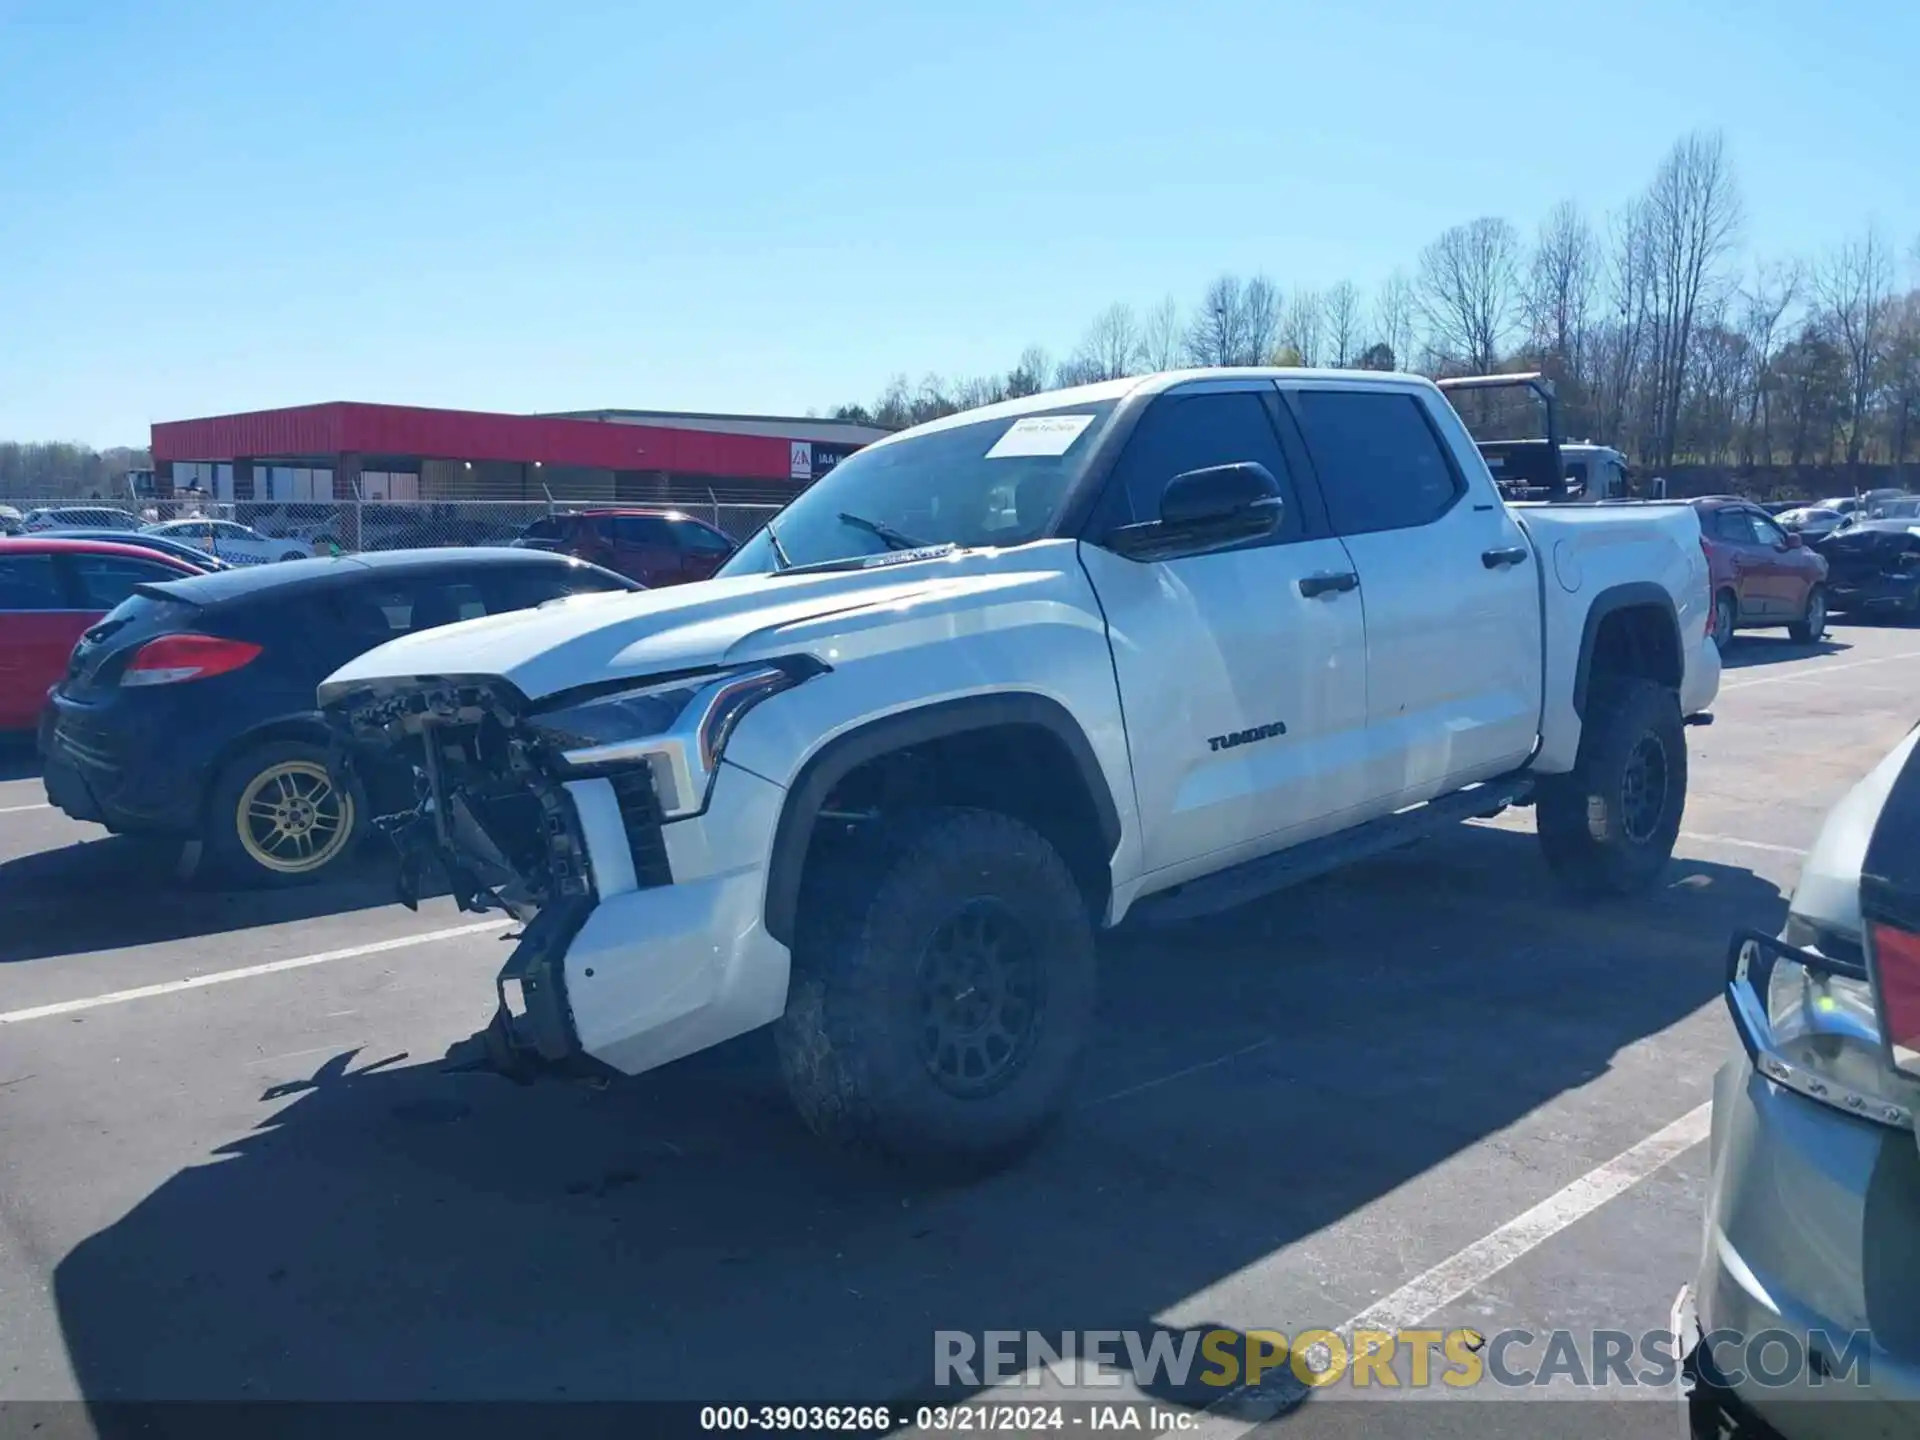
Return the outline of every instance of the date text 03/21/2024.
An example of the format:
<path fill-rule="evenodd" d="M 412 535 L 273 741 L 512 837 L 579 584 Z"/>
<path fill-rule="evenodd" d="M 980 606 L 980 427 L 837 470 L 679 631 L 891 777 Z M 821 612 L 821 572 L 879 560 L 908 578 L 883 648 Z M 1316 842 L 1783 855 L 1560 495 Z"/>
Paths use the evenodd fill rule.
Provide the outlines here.
<path fill-rule="evenodd" d="M 1202 1418 L 1197 1412 L 1149 1403 L 1083 1404 L 1011 1404 L 982 1402 L 918 1407 L 912 1411 L 884 1406 L 710 1406 L 700 1409 L 701 1431 L 751 1434 L 840 1432 L 854 1434 L 881 1434 L 909 1424 L 916 1432 L 1011 1433 L 1090 1431 L 1178 1433 L 1198 1427 Z"/>

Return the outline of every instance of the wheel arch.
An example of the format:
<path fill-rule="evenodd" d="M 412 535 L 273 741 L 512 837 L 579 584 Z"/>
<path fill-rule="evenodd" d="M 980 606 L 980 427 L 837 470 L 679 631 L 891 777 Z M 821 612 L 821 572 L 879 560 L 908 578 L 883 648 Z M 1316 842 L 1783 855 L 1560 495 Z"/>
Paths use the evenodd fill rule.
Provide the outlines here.
<path fill-rule="evenodd" d="M 806 862 L 819 815 L 837 785 L 856 771 L 891 755 L 981 732 L 1024 727 L 1045 731 L 1071 761 L 1074 780 L 1090 808 L 1105 859 L 1109 862 L 1121 839 L 1121 821 L 1108 779 L 1085 732 L 1064 705 L 1038 693 L 1018 691 L 943 700 L 872 720 L 834 738 L 809 757 L 790 786 L 776 827 L 769 865 L 764 916 L 767 933 L 791 948 Z"/>
<path fill-rule="evenodd" d="M 1586 717 L 1593 676 L 1597 673 L 1637 674 L 1679 690 L 1684 683 L 1685 655 L 1676 607 L 1670 593 L 1653 581 L 1630 581 L 1610 587 L 1597 594 L 1585 617 L 1574 683 L 1573 703 L 1576 714 Z"/>
<path fill-rule="evenodd" d="M 324 749 L 329 748 L 331 736 L 319 714 L 296 713 L 267 719 L 245 729 L 225 742 L 214 755 L 207 767 L 199 801 L 199 817 L 203 825 L 208 818 L 208 807 L 220 776 L 236 760 L 249 751 L 273 742 L 291 740 L 312 743 Z"/>

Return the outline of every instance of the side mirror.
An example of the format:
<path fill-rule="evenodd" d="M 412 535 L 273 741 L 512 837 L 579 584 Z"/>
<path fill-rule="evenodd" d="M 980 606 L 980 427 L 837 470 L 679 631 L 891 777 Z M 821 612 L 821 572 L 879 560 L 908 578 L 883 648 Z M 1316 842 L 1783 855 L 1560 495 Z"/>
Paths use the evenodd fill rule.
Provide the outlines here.
<path fill-rule="evenodd" d="M 1796 531 L 1786 533 L 1786 549 L 1791 550 L 1796 550 L 1804 548 L 1805 541 L 1802 535 Z"/>
<path fill-rule="evenodd" d="M 1277 482 L 1265 466 L 1256 462 L 1238 462 L 1184 472 L 1171 478 L 1162 494 L 1159 520 L 1120 527 L 1108 535 L 1106 544 L 1118 553 L 1132 559 L 1157 560 L 1206 553 L 1273 533 L 1283 519 L 1284 507 Z"/>

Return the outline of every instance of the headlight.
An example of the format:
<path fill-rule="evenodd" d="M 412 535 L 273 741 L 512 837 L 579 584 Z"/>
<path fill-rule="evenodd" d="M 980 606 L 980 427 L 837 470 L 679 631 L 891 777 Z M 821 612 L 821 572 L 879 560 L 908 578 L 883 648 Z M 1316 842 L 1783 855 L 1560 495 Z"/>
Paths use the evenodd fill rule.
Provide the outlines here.
<path fill-rule="evenodd" d="M 1730 952 L 1728 1002 L 1740 1036 L 1756 1068 L 1767 1078 L 1806 1097 L 1869 1120 L 1895 1127 L 1909 1127 L 1920 1101 L 1920 1084 L 1893 1070 L 1882 1036 L 1873 989 L 1858 944 L 1822 931 L 1792 915 L 1779 940 L 1750 931 L 1737 936 Z"/>
<path fill-rule="evenodd" d="M 702 674 L 614 690 L 529 717 L 529 723 L 558 749 L 565 769 L 572 775 L 587 776 L 643 766 L 650 768 L 663 819 L 678 819 L 704 810 L 712 781 L 734 728 L 754 706 L 824 670 L 817 662 L 797 661 Z"/>

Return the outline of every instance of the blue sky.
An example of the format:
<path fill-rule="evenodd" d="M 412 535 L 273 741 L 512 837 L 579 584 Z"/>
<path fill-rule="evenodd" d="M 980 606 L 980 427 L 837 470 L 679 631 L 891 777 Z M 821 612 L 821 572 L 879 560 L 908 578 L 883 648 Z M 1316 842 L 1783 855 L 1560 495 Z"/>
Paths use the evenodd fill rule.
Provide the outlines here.
<path fill-rule="evenodd" d="M 1695 126 L 1724 129 L 1743 184 L 1748 255 L 1815 252 L 1877 220 L 1904 251 L 1920 236 L 1918 6 L 1910 0 L 1506 6 L 1232 0 L 918 3 L 439 3 L 0 0 L 0 437 L 144 444 L 149 421 L 338 398 L 510 410 L 630 406 L 794 412 L 872 396 L 893 372 L 1004 370 L 1030 341 L 1066 353 L 1093 314 L 1112 300 L 1192 299 L 1217 272 L 1264 270 L 1284 287 L 1352 279 L 1368 289 L 1448 224 L 1496 212 L 1526 230 L 1565 196 L 1601 214 L 1643 184 L 1674 137 Z"/>

